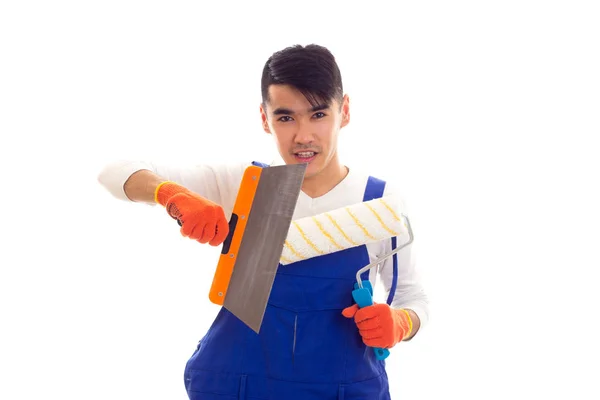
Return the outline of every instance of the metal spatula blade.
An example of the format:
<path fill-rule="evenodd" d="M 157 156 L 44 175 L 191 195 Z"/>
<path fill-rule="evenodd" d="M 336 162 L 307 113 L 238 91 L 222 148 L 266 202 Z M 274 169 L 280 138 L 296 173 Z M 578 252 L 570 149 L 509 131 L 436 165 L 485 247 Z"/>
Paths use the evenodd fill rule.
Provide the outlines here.
<path fill-rule="evenodd" d="M 224 302 L 224 307 L 259 334 L 268 301 L 292 218 L 298 200 L 307 164 L 293 164 L 263 168 L 261 173 L 242 241 L 240 245 Z"/>

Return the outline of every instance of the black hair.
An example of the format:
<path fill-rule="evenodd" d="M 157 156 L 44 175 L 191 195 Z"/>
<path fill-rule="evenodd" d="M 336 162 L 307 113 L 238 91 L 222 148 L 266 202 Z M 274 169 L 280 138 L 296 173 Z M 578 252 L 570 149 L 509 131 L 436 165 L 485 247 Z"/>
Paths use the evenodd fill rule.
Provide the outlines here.
<path fill-rule="evenodd" d="M 327 48 L 315 44 L 311 44 L 306 46 L 296 45 L 285 48 L 272 54 L 264 65 L 261 82 L 262 101 L 264 107 L 269 99 L 269 87 L 273 84 L 283 84 L 292 86 L 301 92 L 313 107 L 329 103 L 333 100 L 337 100 L 341 105 L 343 97 L 343 89 L 340 71 L 334 56 Z"/>

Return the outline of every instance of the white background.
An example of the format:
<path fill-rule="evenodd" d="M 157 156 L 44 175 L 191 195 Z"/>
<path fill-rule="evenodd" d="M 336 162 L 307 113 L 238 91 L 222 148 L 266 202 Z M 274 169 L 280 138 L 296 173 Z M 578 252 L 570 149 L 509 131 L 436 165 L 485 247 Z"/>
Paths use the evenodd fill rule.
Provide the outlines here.
<path fill-rule="evenodd" d="M 600 105 L 599 14 L 592 1 L 436 1 L 385 3 L 379 1 L 221 2 L 95 1 L 5 1 L 0 7 L 0 152 L 1 158 L 0 399 L 184 399 L 183 366 L 218 309 L 206 297 L 219 251 L 182 238 L 172 220 L 160 209 L 114 200 L 95 180 L 103 163 L 119 158 L 177 162 L 208 162 L 252 158 L 269 161 L 275 146 L 259 127 L 260 75 L 265 60 L 273 52 L 291 44 L 319 43 L 330 48 L 338 59 L 352 107 L 352 122 L 341 135 L 341 158 L 350 165 L 368 164 L 373 173 L 401 181 L 410 207 L 420 265 L 432 303 L 431 324 L 413 341 L 394 348 L 388 364 L 394 399 L 514 399 L 559 398 L 598 399 L 599 338 L 597 279 L 599 266 L 599 117 Z"/>

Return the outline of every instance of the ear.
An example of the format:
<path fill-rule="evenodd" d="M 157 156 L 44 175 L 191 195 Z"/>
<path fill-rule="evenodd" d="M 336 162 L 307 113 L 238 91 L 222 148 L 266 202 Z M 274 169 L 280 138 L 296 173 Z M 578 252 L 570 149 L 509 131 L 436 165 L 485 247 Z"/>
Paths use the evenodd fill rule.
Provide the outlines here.
<path fill-rule="evenodd" d="M 346 93 L 346 95 L 344 95 L 341 109 L 342 119 L 341 123 L 341 127 L 345 127 L 350 121 L 350 112 L 349 97 Z"/>
<path fill-rule="evenodd" d="M 261 104 L 260 107 L 260 111 L 262 123 L 263 130 L 268 134 L 272 134 L 271 133 L 268 122 L 266 111 L 263 106 L 263 104 Z"/>

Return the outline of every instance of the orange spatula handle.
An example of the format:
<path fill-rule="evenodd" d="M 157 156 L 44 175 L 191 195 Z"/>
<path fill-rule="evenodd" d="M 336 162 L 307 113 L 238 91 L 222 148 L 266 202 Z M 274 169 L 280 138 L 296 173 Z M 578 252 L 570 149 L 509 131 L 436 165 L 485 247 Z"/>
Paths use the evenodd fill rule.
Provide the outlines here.
<path fill-rule="evenodd" d="M 211 288 L 209 294 L 209 300 L 215 304 L 223 305 L 242 239 L 260 178 L 262 168 L 253 165 L 247 168 L 242 179 L 229 224 L 229 233 L 224 243 L 214 276 Z"/>

